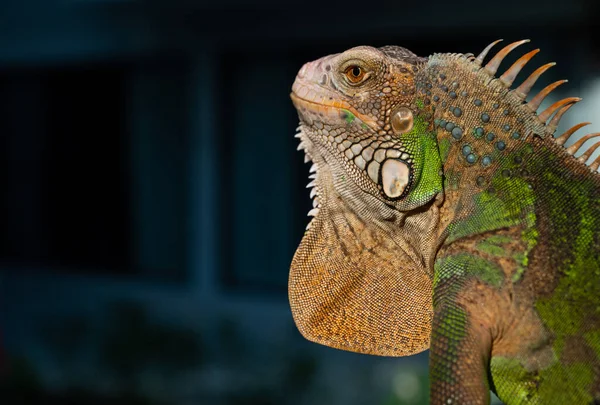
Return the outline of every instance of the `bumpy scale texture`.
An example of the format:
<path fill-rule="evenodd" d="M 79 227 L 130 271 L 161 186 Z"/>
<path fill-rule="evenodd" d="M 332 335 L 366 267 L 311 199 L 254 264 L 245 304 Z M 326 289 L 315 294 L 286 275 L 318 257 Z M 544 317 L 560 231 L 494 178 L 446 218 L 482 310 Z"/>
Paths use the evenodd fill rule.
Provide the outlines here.
<path fill-rule="evenodd" d="M 295 322 L 306 339 L 337 348 L 376 355 L 405 356 L 430 348 L 431 404 L 486 404 L 492 389 L 506 404 L 590 404 L 600 400 L 600 176 L 597 172 L 600 159 L 585 164 L 600 143 L 593 140 L 598 134 L 589 134 L 568 148 L 561 146 L 583 123 L 555 138 L 554 132 L 562 115 L 580 99 L 564 98 L 543 111 L 536 111 L 545 97 L 563 81 L 555 82 L 527 100 L 532 86 L 552 64 L 542 65 L 516 87 L 511 87 L 521 69 L 539 50 L 528 52 L 498 77 L 496 73 L 505 55 L 529 41 L 518 41 L 503 48 L 483 66 L 492 44 L 479 55 L 436 54 L 424 59 L 401 47 L 358 47 L 305 64 L 299 72 L 290 94 L 301 121 L 298 134 L 308 162 L 312 161 L 310 187 L 314 202 L 313 217 L 291 264 L 288 293 Z"/>

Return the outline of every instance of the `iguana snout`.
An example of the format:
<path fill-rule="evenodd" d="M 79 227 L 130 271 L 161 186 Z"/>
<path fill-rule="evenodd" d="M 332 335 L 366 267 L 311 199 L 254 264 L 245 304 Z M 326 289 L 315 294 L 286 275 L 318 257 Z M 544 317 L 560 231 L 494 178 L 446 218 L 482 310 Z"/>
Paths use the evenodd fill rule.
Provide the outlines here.
<path fill-rule="evenodd" d="M 366 80 L 368 72 L 357 65 L 352 65 L 345 68 L 348 72 L 339 70 L 344 69 L 342 60 L 339 54 L 333 54 L 305 64 L 299 71 L 293 84 L 291 96 L 294 105 L 297 109 L 302 120 L 309 125 L 317 124 L 320 130 L 324 124 L 335 126 L 345 126 L 353 123 L 377 129 L 377 120 L 364 112 L 359 112 L 353 104 L 353 99 L 356 95 L 342 89 L 350 83 L 357 85 L 359 80 Z M 345 80 L 349 83 L 341 83 Z"/>

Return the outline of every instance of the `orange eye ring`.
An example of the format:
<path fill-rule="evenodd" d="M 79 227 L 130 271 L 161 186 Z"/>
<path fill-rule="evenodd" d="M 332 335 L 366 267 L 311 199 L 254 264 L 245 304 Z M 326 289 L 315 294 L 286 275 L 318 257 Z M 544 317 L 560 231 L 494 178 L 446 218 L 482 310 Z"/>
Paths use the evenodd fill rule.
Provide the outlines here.
<path fill-rule="evenodd" d="M 355 65 L 351 65 L 346 68 L 345 72 L 344 72 L 346 76 L 350 83 L 355 84 L 359 83 L 364 80 L 366 73 L 364 69 L 359 66 Z"/>

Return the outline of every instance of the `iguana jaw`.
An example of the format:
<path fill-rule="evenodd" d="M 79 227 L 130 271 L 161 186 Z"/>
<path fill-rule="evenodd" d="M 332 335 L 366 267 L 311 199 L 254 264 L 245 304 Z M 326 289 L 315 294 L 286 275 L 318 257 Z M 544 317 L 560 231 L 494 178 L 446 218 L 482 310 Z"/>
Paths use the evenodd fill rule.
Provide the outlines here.
<path fill-rule="evenodd" d="M 305 162 L 312 161 L 307 188 L 311 189 L 310 195 L 313 200 L 313 208 L 309 211 L 308 216 L 316 217 L 323 214 L 322 210 L 350 210 L 363 213 L 368 212 L 368 216 L 362 219 L 368 222 L 377 222 L 386 227 L 398 227 L 402 223 L 404 214 L 382 200 L 377 191 L 371 192 L 364 190 L 354 176 L 364 176 L 357 168 L 357 172 L 353 176 L 347 172 L 349 166 L 355 163 L 347 159 L 343 152 L 333 150 L 321 140 L 321 134 L 315 131 L 305 120 L 301 120 L 296 136 L 300 141 L 298 150 L 303 150 L 305 154 Z M 313 220 L 308 224 L 307 229 L 312 226 Z"/>
<path fill-rule="evenodd" d="M 331 165 L 340 166 L 339 159 L 345 159 L 344 155 L 338 156 L 324 156 L 331 154 L 321 138 L 322 134 L 311 130 L 316 121 L 322 125 L 330 124 L 334 127 L 344 127 L 351 124 L 372 127 L 378 125 L 374 121 L 362 115 L 347 103 L 322 94 L 318 95 L 313 91 L 307 91 L 307 86 L 299 83 L 296 79 L 290 97 L 301 119 L 301 125 L 298 127 L 299 131 L 296 136 L 300 141 L 299 149 L 303 149 L 308 160 L 314 161 L 311 167 L 310 181 L 307 188 L 312 188 L 311 193 L 313 200 L 313 207 L 307 215 L 315 217 L 319 214 L 321 207 L 319 198 L 323 193 L 319 192 L 324 187 L 332 185 L 319 184 L 318 173 L 326 170 L 333 171 Z M 312 99 L 300 98 L 296 92 Z M 308 224 L 307 229 L 311 227 L 312 221 Z M 326 163 L 332 160 L 331 164 Z M 314 101 L 316 99 L 322 102 Z"/>
<path fill-rule="evenodd" d="M 314 163 L 311 169 L 309 188 L 313 187 L 314 208 L 309 212 L 309 216 L 317 216 L 324 203 L 333 204 L 332 200 L 326 203 L 322 191 L 326 187 L 331 190 L 329 194 L 340 196 L 344 204 L 348 205 L 347 209 L 357 209 L 357 205 L 363 206 L 368 202 L 373 219 L 376 218 L 385 219 L 398 215 L 396 211 L 381 200 L 375 179 L 369 178 L 364 167 L 360 168 L 348 154 L 350 147 L 345 145 L 345 141 L 337 143 L 328 142 L 327 131 L 330 135 L 350 133 L 359 127 L 364 134 L 375 132 L 372 128 L 378 126 L 374 120 L 358 112 L 348 103 L 324 89 L 319 86 L 318 93 L 314 90 L 308 90 L 313 84 L 304 83 L 297 78 L 290 96 L 301 121 L 296 137 L 300 139 L 299 149 L 303 149 L 307 157 Z M 331 181 L 325 183 L 319 174 L 325 171 L 329 172 Z M 351 174 L 348 170 L 348 166 L 356 168 Z M 351 187 L 353 192 L 344 191 Z M 299 97 L 298 93 L 304 95 L 305 98 Z"/>

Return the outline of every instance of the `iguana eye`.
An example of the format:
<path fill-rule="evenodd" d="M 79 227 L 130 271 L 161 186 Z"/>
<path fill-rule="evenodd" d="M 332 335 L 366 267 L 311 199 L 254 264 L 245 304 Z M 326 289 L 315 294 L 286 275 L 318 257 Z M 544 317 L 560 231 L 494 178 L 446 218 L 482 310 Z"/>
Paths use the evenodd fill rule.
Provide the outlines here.
<path fill-rule="evenodd" d="M 345 74 L 347 78 L 352 84 L 356 84 L 359 83 L 365 79 L 365 75 L 366 73 L 364 69 L 359 66 L 355 65 L 350 65 L 352 66 L 347 67 L 345 71 Z"/>

